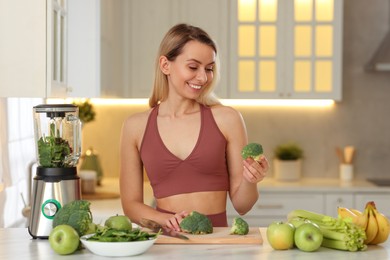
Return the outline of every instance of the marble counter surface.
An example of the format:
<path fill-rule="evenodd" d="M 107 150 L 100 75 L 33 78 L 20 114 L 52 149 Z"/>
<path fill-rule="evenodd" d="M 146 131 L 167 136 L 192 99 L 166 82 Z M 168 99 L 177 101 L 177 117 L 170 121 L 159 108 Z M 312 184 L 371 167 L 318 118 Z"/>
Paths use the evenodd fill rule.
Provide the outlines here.
<path fill-rule="evenodd" d="M 261 228 L 261 233 L 263 237 L 264 241 L 262 245 L 189 245 L 182 244 L 176 245 L 153 245 L 148 251 L 141 255 L 129 257 L 126 259 L 197 259 L 239 259 L 298 259 L 303 260 L 308 259 L 338 259 L 346 259 L 363 260 L 370 259 L 381 260 L 390 258 L 390 241 L 378 246 L 369 246 L 366 251 L 354 252 L 350 252 L 334 250 L 321 247 L 318 251 L 309 253 L 295 249 L 280 251 L 273 250 L 269 244 L 265 236 L 266 228 Z M 48 240 L 38 239 L 35 240 L 30 237 L 26 228 L 9 228 L 7 229 L 0 229 L 0 259 L 47 260 L 84 259 L 108 259 L 110 258 L 94 255 L 85 248 L 71 255 L 63 256 L 56 254 L 50 247 Z"/>

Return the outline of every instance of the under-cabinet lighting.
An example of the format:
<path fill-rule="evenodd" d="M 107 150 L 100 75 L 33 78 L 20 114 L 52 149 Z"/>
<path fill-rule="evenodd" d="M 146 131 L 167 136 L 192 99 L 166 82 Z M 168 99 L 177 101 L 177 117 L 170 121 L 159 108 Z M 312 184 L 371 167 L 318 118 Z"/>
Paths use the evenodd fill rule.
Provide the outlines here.
<path fill-rule="evenodd" d="M 284 99 L 222 99 L 221 101 L 224 105 L 233 106 L 255 106 L 278 107 L 330 107 L 334 105 L 335 101 L 326 99 L 312 99 L 314 100 L 302 99 L 286 100 Z"/>
<path fill-rule="evenodd" d="M 311 100 L 305 99 L 296 99 L 292 100 L 278 99 L 221 99 L 221 103 L 228 106 L 250 106 L 257 107 L 255 106 L 276 107 L 330 107 L 335 104 L 335 100 L 325 99 L 315 99 Z M 148 106 L 148 99 L 124 99 L 108 98 L 110 99 L 102 98 L 91 98 L 90 102 L 97 105 L 143 105 Z M 75 100 L 84 100 L 86 99 L 67 98 L 65 99 L 47 99 L 47 103 L 51 104 L 58 103 L 71 103 Z"/>
<path fill-rule="evenodd" d="M 89 98 L 89 100 L 92 104 L 101 105 L 148 105 L 148 99 L 144 99 L 140 98 L 139 99 L 133 98 L 135 99 L 109 98 Z M 54 98 L 50 98 L 46 100 L 48 104 L 63 103 L 71 103 L 74 101 L 83 101 L 88 99 L 86 98 L 68 98 L 62 99 Z"/>

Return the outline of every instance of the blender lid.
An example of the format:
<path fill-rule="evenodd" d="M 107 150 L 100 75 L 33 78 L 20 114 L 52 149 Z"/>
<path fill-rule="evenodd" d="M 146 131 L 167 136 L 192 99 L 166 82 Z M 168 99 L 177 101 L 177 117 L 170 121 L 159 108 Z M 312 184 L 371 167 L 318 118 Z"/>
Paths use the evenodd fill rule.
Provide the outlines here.
<path fill-rule="evenodd" d="M 76 112 L 78 108 L 78 106 L 71 104 L 42 104 L 33 107 L 35 112 L 38 113 L 46 113 L 48 118 L 49 117 L 51 118 L 56 117 L 64 117 L 66 112 L 67 113 L 72 112 Z"/>
<path fill-rule="evenodd" d="M 77 106 L 72 104 L 42 104 L 40 105 L 34 106 L 35 111 L 39 113 L 50 112 L 74 112 L 77 110 Z"/>

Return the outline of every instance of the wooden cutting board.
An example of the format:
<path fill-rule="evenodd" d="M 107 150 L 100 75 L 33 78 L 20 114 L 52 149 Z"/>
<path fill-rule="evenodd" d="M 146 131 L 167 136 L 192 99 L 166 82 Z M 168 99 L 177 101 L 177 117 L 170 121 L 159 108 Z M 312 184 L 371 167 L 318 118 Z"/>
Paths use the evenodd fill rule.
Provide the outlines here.
<path fill-rule="evenodd" d="M 189 240 L 185 240 L 167 236 L 163 235 L 159 235 L 157 239 L 156 244 L 262 244 L 263 240 L 260 231 L 259 227 L 250 228 L 248 235 L 230 235 L 230 227 L 213 227 L 213 234 L 199 235 L 195 235 L 184 233 L 181 234 L 188 236 Z"/>

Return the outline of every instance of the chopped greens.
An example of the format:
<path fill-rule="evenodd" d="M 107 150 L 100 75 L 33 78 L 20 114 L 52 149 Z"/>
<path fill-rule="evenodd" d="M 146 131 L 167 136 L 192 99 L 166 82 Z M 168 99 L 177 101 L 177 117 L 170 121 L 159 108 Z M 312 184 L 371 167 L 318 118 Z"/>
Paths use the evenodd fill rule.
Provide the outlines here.
<path fill-rule="evenodd" d="M 60 137 L 48 136 L 46 137 L 41 137 L 38 141 L 38 152 L 40 165 L 44 167 L 67 167 L 72 166 L 72 161 L 69 161 L 69 155 L 71 154 L 72 150 L 68 142 Z"/>
<path fill-rule="evenodd" d="M 150 233 L 143 231 L 139 228 L 137 228 L 130 230 L 119 230 L 111 228 L 105 227 L 101 227 L 103 228 L 99 228 L 95 234 L 87 239 L 88 241 L 111 242 L 122 242 L 139 241 L 143 241 L 153 239 L 157 237 L 159 233 Z"/>

